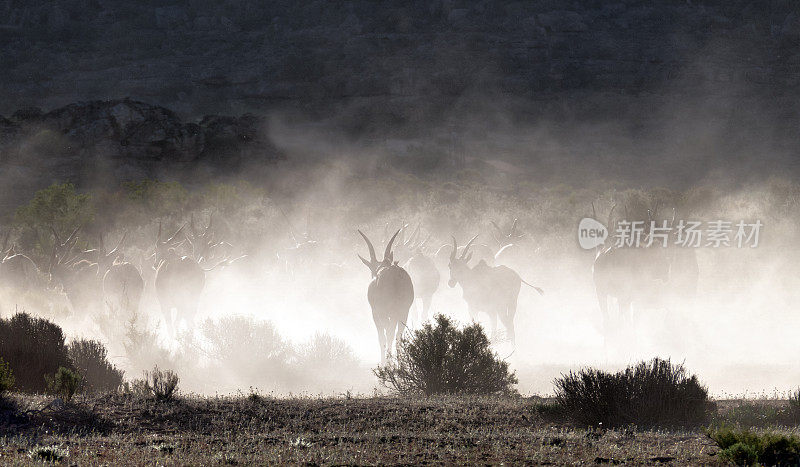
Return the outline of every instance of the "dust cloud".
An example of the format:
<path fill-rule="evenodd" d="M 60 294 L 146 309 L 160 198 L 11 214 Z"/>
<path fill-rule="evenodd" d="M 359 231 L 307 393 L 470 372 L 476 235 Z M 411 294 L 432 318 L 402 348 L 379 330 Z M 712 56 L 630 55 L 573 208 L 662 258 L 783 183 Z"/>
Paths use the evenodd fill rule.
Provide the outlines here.
<path fill-rule="evenodd" d="M 82 225 L 77 249 L 108 248 L 125 234 L 120 259 L 134 264 L 146 284 L 139 308 L 126 313 L 103 304 L 102 286 L 88 285 L 100 306 L 75 310 L 61 284 L 49 275 L 50 230 L 34 233 L 19 213 L 18 192 L 5 191 L 1 203 L 10 245 L 36 262 L 40 282 L 23 287 L 3 286 L 1 305 L 4 318 L 21 309 L 57 321 L 70 337 L 95 337 L 105 343 L 114 362 L 132 379 L 156 364 L 179 372 L 184 390 L 208 394 L 255 390 L 280 394 L 370 393 L 378 385 L 370 370 L 380 362 L 377 336 L 366 295 L 371 274 L 357 258 L 368 250 L 356 231 L 362 229 L 381 250 L 392 233 L 405 226 L 403 237 L 428 238 L 419 251 L 432 258 L 455 237 L 460 245 L 477 234 L 476 246 L 490 260 L 503 246 L 494 237 L 516 222 L 519 235 L 499 262 L 513 268 L 524 280 L 545 290 L 543 296 L 523 285 L 515 319 L 517 342 L 509 342 L 501 324 L 494 340 L 495 349 L 520 376 L 519 392 L 548 394 L 558 374 L 589 365 L 613 369 L 658 355 L 682 362 L 706 382 L 712 394 L 758 394 L 791 389 L 798 376 L 798 284 L 800 186 L 796 181 L 795 144 L 779 136 L 765 137 L 760 130 L 777 121 L 767 106 L 742 109 L 732 98 L 714 97 L 713 106 L 692 105 L 678 93 L 641 98 L 630 112 L 638 118 L 603 119 L 579 112 L 550 119 L 516 120 L 504 112 L 513 99 L 476 110 L 475 99 L 466 97 L 442 121 L 429 127 L 354 134 L 342 129 L 340 114 L 321 120 L 304 120 L 276 112 L 263 133 L 287 157 L 267 165 L 253 164 L 223 176 L 204 167 L 155 174 L 160 181 L 147 186 L 140 180 L 117 180 L 98 148 L 99 170 L 77 188 L 89 197 L 93 212 Z M 757 248 L 699 246 L 695 251 L 698 271 L 696 294 L 685 294 L 668 279 L 657 284 L 655 296 L 633 301 L 632 319 L 625 319 L 612 299 L 610 328 L 604 325 L 591 272 L 597 251 L 579 248 L 576 228 L 581 218 L 595 216 L 603 223 L 614 205 L 615 220 L 653 220 L 742 221 L 763 223 Z M 207 270 L 195 317 L 177 316 L 178 332 L 172 335 L 154 289 L 154 257 L 159 227 L 166 238 L 188 222 L 201 232 L 206 226 L 230 263 Z M 42 164 L 41 150 L 65 144 L 59 135 L 37 135 L 22 142 L 10 156 L 32 173 L 0 173 L 3 186 L 19 186 L 17 178 L 35 179 L 38 186 L 69 181 Z M 441 279 L 430 309 L 467 324 L 471 319 L 460 286 L 448 287 L 447 257 L 436 259 Z M 422 326 L 420 303 L 413 304 L 407 324 L 410 332 Z M 193 254 L 186 242 L 173 245 L 179 255 Z M 72 225 L 63 218 L 60 234 L 66 238 Z M 491 332 L 488 315 L 476 317 Z M 654 288 L 646 279 L 630 287 Z"/>

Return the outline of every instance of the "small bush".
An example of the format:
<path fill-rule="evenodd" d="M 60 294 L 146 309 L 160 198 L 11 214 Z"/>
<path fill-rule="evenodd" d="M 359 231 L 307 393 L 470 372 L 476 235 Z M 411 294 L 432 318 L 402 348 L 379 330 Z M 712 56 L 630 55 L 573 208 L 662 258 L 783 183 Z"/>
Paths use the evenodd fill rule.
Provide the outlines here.
<path fill-rule="evenodd" d="M 586 369 L 576 373 L 572 372 L 556 380 L 556 405 L 562 416 L 578 424 L 591 426 L 616 427 L 631 425 L 648 426 L 679 427 L 699 426 L 708 422 L 712 406 L 705 387 L 701 385 L 695 375 L 687 376 L 684 366 L 671 364 L 669 360 L 656 358 L 649 362 L 642 362 L 614 375 L 595 369 Z"/>
<path fill-rule="evenodd" d="M 202 331 L 204 336 L 209 342 L 209 353 L 228 370 L 236 374 L 248 375 L 253 374 L 285 372 L 291 352 L 290 346 L 283 339 L 277 329 L 271 322 L 259 320 L 249 316 L 241 315 L 229 315 L 214 321 L 209 319 L 203 324 Z"/>
<path fill-rule="evenodd" d="M 250 385 L 264 386 L 297 381 L 296 362 L 292 362 L 293 352 L 292 346 L 282 338 L 277 329 L 271 322 L 257 319 L 250 316 L 234 314 L 215 320 L 207 319 L 202 326 L 202 335 L 208 342 L 208 352 L 218 373 L 225 376 L 218 379 L 216 390 L 226 389 L 232 391 L 239 387 Z"/>
<path fill-rule="evenodd" d="M 744 443 L 738 442 L 725 449 L 720 453 L 720 458 L 732 462 L 737 465 L 744 466 L 748 466 L 755 465 L 758 461 L 758 453 L 755 447 Z"/>
<path fill-rule="evenodd" d="M 0 357 L 0 395 L 11 389 L 14 385 L 15 380 L 11 369 L 8 363 L 7 363 Z"/>
<path fill-rule="evenodd" d="M 74 367 L 78 369 L 85 381 L 84 388 L 88 391 L 95 392 L 116 391 L 122 383 L 123 377 L 123 372 L 110 363 L 107 358 L 107 351 L 103 344 L 95 340 L 80 339 L 70 343 L 67 349 L 69 357 Z"/>
<path fill-rule="evenodd" d="M 441 394 L 488 394 L 511 393 L 517 381 L 515 374 L 509 371 L 507 363 L 500 360 L 491 350 L 489 341 L 480 325 L 474 324 L 459 330 L 450 319 L 442 315 L 437 315 L 435 326 L 429 323 L 401 341 L 397 356 L 390 358 L 385 366 L 376 368 L 374 372 L 383 385 L 402 395 L 416 394 L 421 393 L 426 395 Z"/>
<path fill-rule="evenodd" d="M 753 465 L 757 463 L 765 465 L 798 465 L 800 461 L 800 440 L 796 436 L 773 433 L 756 433 L 746 430 L 737 431 L 727 428 L 723 428 L 708 433 L 709 437 L 714 440 L 722 450 L 720 454 L 721 459 L 730 461 L 738 465 Z"/>
<path fill-rule="evenodd" d="M 62 329 L 57 325 L 44 319 L 35 318 L 26 313 L 18 313 L 11 318 L 0 320 L 0 354 L 13 371 L 15 380 L 15 388 L 24 392 L 44 392 L 48 390 L 45 377 L 56 373 L 60 367 L 71 368 L 71 363 L 68 357 Z"/>
<path fill-rule="evenodd" d="M 363 382 L 365 388 L 372 384 L 368 374 L 364 375 L 361 363 L 348 344 L 340 338 L 324 333 L 317 333 L 306 343 L 296 346 L 293 360 L 290 366 L 292 373 L 296 376 L 294 381 L 297 386 L 301 386 L 310 392 L 318 391 L 323 392 L 340 387 L 345 380 L 350 387 L 356 386 Z"/>
<path fill-rule="evenodd" d="M 63 461 L 63 460 L 70 455 L 68 450 L 58 445 L 54 445 L 50 446 L 39 446 L 35 447 L 28 452 L 30 458 L 37 461 L 50 462 L 54 463 Z"/>
<path fill-rule="evenodd" d="M 60 396 L 66 401 L 71 400 L 74 395 L 78 390 L 82 382 L 81 376 L 76 372 L 68 368 L 60 367 L 59 368 L 53 377 L 46 377 L 49 391 Z"/>
<path fill-rule="evenodd" d="M 176 373 L 170 370 L 161 370 L 156 366 L 152 371 L 146 373 L 146 382 L 148 390 L 156 400 L 167 401 L 172 399 L 176 391 L 179 380 L 179 378 Z"/>

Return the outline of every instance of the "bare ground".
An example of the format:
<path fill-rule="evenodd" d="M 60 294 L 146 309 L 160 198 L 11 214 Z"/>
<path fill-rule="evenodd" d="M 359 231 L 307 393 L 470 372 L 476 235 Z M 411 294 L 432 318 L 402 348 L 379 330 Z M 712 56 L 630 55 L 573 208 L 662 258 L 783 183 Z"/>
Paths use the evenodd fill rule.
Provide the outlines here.
<path fill-rule="evenodd" d="M 5 411 L 0 429 L 0 455 L 4 464 L 36 464 L 53 453 L 66 465 L 187 465 L 316 464 L 320 465 L 387 464 L 631 464 L 718 465 L 716 445 L 701 432 L 662 432 L 658 431 L 577 429 L 545 422 L 533 409 L 539 399 L 520 398 L 496 399 L 462 398 L 403 399 L 393 398 L 306 398 L 278 399 L 266 397 L 183 397 L 168 403 L 122 395 L 81 398 L 63 406 L 45 397 L 12 395 L 17 411 Z M 40 449 L 55 446 L 59 449 Z"/>

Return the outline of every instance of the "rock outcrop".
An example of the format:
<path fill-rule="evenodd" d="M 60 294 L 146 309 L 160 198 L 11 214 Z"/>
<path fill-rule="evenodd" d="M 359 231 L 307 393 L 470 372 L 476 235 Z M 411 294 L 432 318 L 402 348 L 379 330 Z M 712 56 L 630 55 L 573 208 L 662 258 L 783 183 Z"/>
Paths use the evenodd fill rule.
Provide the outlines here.
<path fill-rule="evenodd" d="M 249 115 L 234 117 L 210 115 L 196 122 L 185 122 L 169 109 L 128 99 L 74 103 L 45 113 L 37 108 L 26 108 L 14 113 L 11 118 L 0 118 L 0 165 L 3 169 L 0 178 L 4 191 L 12 195 L 22 186 L 25 193 L 33 186 L 41 187 L 52 181 L 72 181 L 78 183 L 115 185 L 121 181 L 163 177 L 177 178 L 203 168 L 219 176 L 239 171 L 245 166 L 266 166 L 284 156 L 268 139 L 265 118 Z"/>

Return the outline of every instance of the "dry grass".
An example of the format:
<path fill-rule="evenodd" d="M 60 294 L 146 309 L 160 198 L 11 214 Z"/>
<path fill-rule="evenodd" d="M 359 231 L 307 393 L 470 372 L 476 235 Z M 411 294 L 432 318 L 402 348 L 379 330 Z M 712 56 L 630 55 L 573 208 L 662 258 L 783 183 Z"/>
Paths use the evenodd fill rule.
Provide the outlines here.
<path fill-rule="evenodd" d="M 357 398 L 323 399 L 309 398 L 277 399 L 266 397 L 209 398 L 185 397 L 166 402 L 121 395 L 81 397 L 63 407 L 40 408 L 48 404 L 48 398 L 13 395 L 18 415 L 0 417 L 0 454 L 6 463 L 36 463 L 30 453 L 41 447 L 58 446 L 66 464 L 101 465 L 162 464 L 166 465 L 275 464 L 411 464 L 430 463 L 463 464 L 627 463 L 642 464 L 719 464 L 716 445 L 701 432 L 672 432 L 621 430 L 599 431 L 569 428 L 548 423 L 535 414 L 538 400 L 522 398 L 464 398 L 450 397 L 419 399 L 383 398 Z"/>

